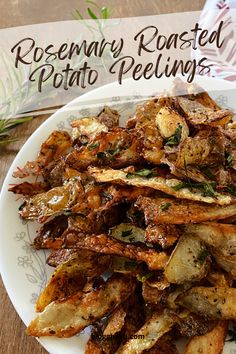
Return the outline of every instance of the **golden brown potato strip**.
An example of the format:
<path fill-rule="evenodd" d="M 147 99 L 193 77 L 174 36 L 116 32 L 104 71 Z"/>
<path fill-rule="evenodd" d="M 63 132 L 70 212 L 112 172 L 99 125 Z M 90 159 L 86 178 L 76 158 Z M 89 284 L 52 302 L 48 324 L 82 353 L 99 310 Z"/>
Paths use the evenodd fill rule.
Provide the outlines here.
<path fill-rule="evenodd" d="M 78 297 L 76 294 L 68 298 L 53 302 L 48 305 L 43 312 L 38 315 L 30 324 L 27 329 L 27 333 L 32 336 L 47 336 L 70 337 L 78 333 L 83 329 L 97 320 L 107 315 L 117 307 L 121 303 L 127 299 L 134 290 L 135 286 L 135 281 L 131 278 L 117 275 L 111 277 L 106 283 L 97 289 L 86 294 L 82 298 L 80 293 Z"/>
<path fill-rule="evenodd" d="M 113 335 L 121 330 L 123 326 L 124 326 L 126 313 L 122 305 L 123 304 L 121 304 L 113 311 L 108 319 L 108 321 L 105 328 L 103 332 L 103 335 L 107 336 L 109 335 Z"/>
<path fill-rule="evenodd" d="M 226 205 L 231 203 L 234 199 L 232 196 L 225 195 L 218 193 L 214 193 L 214 197 L 208 196 L 204 196 L 204 193 L 198 190 L 194 191 L 187 187 L 179 188 L 182 184 L 181 180 L 175 179 L 168 179 L 161 177 L 153 177 L 149 178 L 133 176 L 130 178 L 128 173 L 122 170 L 115 170 L 110 168 L 104 169 L 93 167 L 89 167 L 88 169 L 91 174 L 97 182 L 108 182 L 116 184 L 124 184 L 139 187 L 148 187 L 153 189 L 158 190 L 181 199 L 186 199 L 194 201 L 201 201 L 207 203 L 213 203 L 221 205 Z"/>
<path fill-rule="evenodd" d="M 183 306 L 196 313 L 205 316 L 215 319 L 236 319 L 236 306 L 235 302 L 236 290 L 235 288 L 211 287 L 194 287 L 182 294 L 177 298 L 177 302 Z"/>
<path fill-rule="evenodd" d="M 135 338 L 129 340 L 122 346 L 118 349 L 117 354 L 137 354 L 141 353 L 145 350 L 147 350 L 154 346 L 157 341 L 166 333 L 170 331 L 174 323 L 174 317 L 165 310 L 161 313 L 154 313 L 151 318 L 147 321 L 135 335 Z"/>
<path fill-rule="evenodd" d="M 164 272 L 165 276 L 170 283 L 174 283 L 179 284 L 186 282 L 196 281 L 201 279 L 206 276 L 209 269 L 209 258 L 208 253 L 205 246 L 203 242 L 190 234 L 182 235 L 179 240 L 174 251 L 172 253 L 169 260 Z"/>
<path fill-rule="evenodd" d="M 123 128 L 115 128 L 111 131 L 107 132 L 102 132 L 95 137 L 88 145 L 81 147 L 79 151 L 75 150 L 68 154 L 66 160 L 65 160 L 68 165 L 75 169 L 81 170 L 85 170 L 88 166 L 93 165 L 108 165 L 119 168 L 124 167 L 137 162 L 140 160 L 141 142 L 135 133 L 128 131 Z"/>
<path fill-rule="evenodd" d="M 146 262 L 146 263 L 150 269 L 157 270 L 164 269 L 168 260 L 168 255 L 164 252 L 159 252 L 147 247 L 143 246 L 138 246 L 131 244 L 124 243 L 115 239 L 104 234 L 100 234 L 102 235 L 80 236 L 76 238 L 76 234 L 75 236 L 76 240 L 72 246 L 72 248 L 76 248 L 92 250 L 96 252 L 107 254 L 111 254 L 123 256 L 134 260 Z M 66 243 L 64 247 L 69 247 Z"/>
<path fill-rule="evenodd" d="M 52 275 L 47 285 L 44 289 L 37 300 L 36 305 L 36 312 L 42 312 L 48 304 L 53 301 L 61 299 L 72 295 L 82 289 L 87 281 L 87 278 L 93 278 L 100 275 L 102 273 L 109 267 L 110 260 L 109 256 L 103 256 L 95 254 L 91 255 L 87 253 L 80 252 L 76 252 L 71 255 L 69 259 L 59 265 Z"/>
<path fill-rule="evenodd" d="M 71 140 L 70 136 L 67 132 L 63 131 L 53 131 L 42 145 L 36 161 L 31 162 L 27 162 L 23 168 L 19 168 L 13 173 L 13 177 L 17 178 L 22 178 L 26 177 L 30 175 L 36 175 L 41 174 L 43 168 L 53 161 L 62 156 L 71 146 Z"/>
<path fill-rule="evenodd" d="M 218 205 L 207 205 L 202 203 L 192 202 L 187 200 L 183 200 L 166 198 L 153 198 L 142 196 L 140 196 L 137 200 L 135 204 L 136 207 L 144 212 L 145 218 L 147 224 L 151 223 L 162 224 L 180 224 L 197 223 L 207 221 L 223 219 L 236 214 L 236 204 L 233 204 L 221 207 Z"/>
<path fill-rule="evenodd" d="M 235 278 L 236 274 L 236 250 L 235 246 L 236 242 L 236 227 L 235 225 L 215 223 L 205 223 L 201 224 L 191 224 L 185 225 L 184 229 L 187 233 L 191 233 L 195 235 L 199 238 L 209 246 L 210 246 L 210 250 L 219 266 L 228 272 L 230 272 Z"/>
<path fill-rule="evenodd" d="M 160 245 L 163 249 L 169 248 L 170 247 L 175 244 L 175 243 L 178 239 L 180 235 L 179 229 L 178 229 L 176 225 L 159 224 L 157 225 L 149 224 L 146 229 L 145 232 L 145 240 L 147 243 L 156 244 Z"/>
<path fill-rule="evenodd" d="M 26 197 L 30 197 L 40 193 L 46 192 L 48 189 L 48 185 L 43 182 L 34 182 L 36 183 L 22 182 L 24 183 L 10 185 L 8 191 L 10 191 L 16 194 L 22 195 Z"/>
<path fill-rule="evenodd" d="M 185 350 L 184 354 L 194 354 L 198 353 L 205 354 L 222 354 L 228 326 L 228 322 L 226 321 L 219 321 L 217 325 L 210 331 L 204 335 L 196 336 L 190 339 Z"/>

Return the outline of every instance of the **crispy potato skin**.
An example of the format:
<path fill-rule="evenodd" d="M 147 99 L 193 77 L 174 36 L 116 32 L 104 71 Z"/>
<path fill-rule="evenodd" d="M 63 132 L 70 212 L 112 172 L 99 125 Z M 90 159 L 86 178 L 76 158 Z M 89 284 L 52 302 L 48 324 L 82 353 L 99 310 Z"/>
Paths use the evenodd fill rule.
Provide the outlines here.
<path fill-rule="evenodd" d="M 185 97 L 176 97 L 177 103 L 181 109 L 186 115 L 187 119 L 190 123 L 194 125 L 205 124 L 214 126 L 217 125 L 224 125 L 232 120 L 232 112 L 226 109 L 221 109 L 215 110 L 211 108 L 207 107 L 203 105 L 199 102 L 195 100 L 191 100 Z"/>
<path fill-rule="evenodd" d="M 62 263 L 68 260 L 70 257 L 74 252 L 74 250 L 72 249 L 55 249 L 57 250 L 52 250 L 48 257 L 47 258 L 46 262 L 49 266 L 56 267 L 60 265 Z"/>
<path fill-rule="evenodd" d="M 194 236 L 190 234 L 186 234 L 181 236 L 175 248 L 170 257 L 167 265 L 164 272 L 165 276 L 170 283 L 181 284 L 187 282 L 196 281 L 200 280 L 206 276 L 209 269 L 209 260 L 208 256 L 205 256 L 206 248 L 202 241 L 198 239 Z"/>
<path fill-rule="evenodd" d="M 122 302 L 126 300 L 135 289 L 135 280 L 129 277 L 119 276 L 116 275 L 111 278 L 103 285 L 97 289 L 86 294 L 81 299 L 81 294 L 77 295 L 76 294 L 68 298 L 53 302 L 47 306 L 43 312 L 36 317 L 36 319 L 31 322 L 27 329 L 27 333 L 32 336 L 47 336 L 70 337 L 78 333 L 84 328 L 93 323 L 97 320 L 107 315 Z"/>
<path fill-rule="evenodd" d="M 48 190 L 48 186 L 46 183 L 42 182 L 28 183 L 30 182 L 25 182 L 17 184 L 11 186 L 8 190 L 9 191 L 14 192 L 12 193 L 22 195 L 25 197 L 30 197 L 40 193 L 46 192 Z"/>
<path fill-rule="evenodd" d="M 198 353 L 205 354 L 222 354 L 223 349 L 225 340 L 227 334 L 228 322 L 226 321 L 219 321 L 217 325 L 210 331 L 204 335 L 196 336 L 190 339 L 185 350 L 184 354 L 194 354 Z"/>
<path fill-rule="evenodd" d="M 119 305 L 112 313 L 108 320 L 108 322 L 103 332 L 103 333 L 105 336 L 109 335 L 113 335 L 121 330 L 124 325 L 125 321 L 126 313 L 122 305 Z"/>
<path fill-rule="evenodd" d="M 137 108 L 134 116 L 127 123 L 127 127 L 131 129 L 131 126 L 140 138 L 143 144 L 141 153 L 140 155 L 147 161 L 155 164 L 159 164 L 163 155 L 163 139 L 158 128 L 156 121 L 156 117 L 161 107 L 157 99 L 147 101 L 144 105 Z"/>
<path fill-rule="evenodd" d="M 27 162 L 23 169 L 19 168 L 13 173 L 13 177 L 18 178 L 22 178 L 26 177 L 30 175 L 38 175 L 42 173 L 42 169 L 48 165 L 51 162 L 66 153 L 66 151 L 70 148 L 72 143 L 70 135 L 64 131 L 53 131 L 42 145 L 36 161 L 31 162 Z"/>
<path fill-rule="evenodd" d="M 76 240 L 71 248 L 75 248 L 91 250 L 101 253 L 108 254 L 112 255 L 113 254 L 122 256 L 139 261 L 146 262 L 149 268 L 155 270 L 163 269 L 167 263 L 168 257 L 165 252 L 158 252 L 152 249 L 145 246 L 138 246 L 131 244 L 127 244 L 120 241 L 114 239 L 110 237 L 105 234 L 99 235 L 94 235 L 82 237 L 77 237 L 75 236 Z"/>
<path fill-rule="evenodd" d="M 141 353 L 145 350 L 147 350 L 154 346 L 158 339 L 162 337 L 165 333 L 169 332 L 172 327 L 174 323 L 173 317 L 165 311 L 161 313 L 154 313 L 150 319 L 146 322 L 136 334 L 136 338 L 128 340 L 125 344 L 118 349 L 117 354 L 137 354 Z M 140 336 L 145 336 L 143 337 Z"/>
<path fill-rule="evenodd" d="M 87 146 L 82 146 L 78 151 L 74 150 L 68 154 L 65 160 L 68 165 L 73 168 L 81 171 L 85 170 L 88 166 L 93 165 L 97 166 L 102 165 L 108 165 L 117 168 L 125 167 L 135 163 L 140 160 L 140 154 L 142 143 L 135 132 L 128 131 L 123 128 L 115 128 L 111 131 L 107 132 L 102 132 L 95 137 Z"/>
<path fill-rule="evenodd" d="M 65 298 L 74 294 L 83 289 L 87 282 L 87 281 L 99 276 L 104 271 L 109 267 L 110 261 L 110 257 L 105 255 L 91 254 L 84 252 L 85 253 L 78 252 L 74 252 L 69 259 L 59 265 L 52 275 L 47 285 L 38 298 L 36 304 L 36 312 L 42 312 L 48 304 L 54 301 Z"/>
<path fill-rule="evenodd" d="M 195 235 L 209 246 L 210 250 L 216 261 L 219 266 L 227 272 L 231 274 L 235 279 L 236 275 L 236 256 L 235 252 L 236 232 L 236 227 L 235 225 L 215 223 L 194 224 L 184 225 L 185 232 L 189 232 Z"/>
<path fill-rule="evenodd" d="M 135 206 L 144 212 L 145 218 L 147 224 L 151 223 L 162 224 L 180 224 L 197 223 L 207 221 L 223 219 L 236 214 L 236 204 L 221 207 L 217 205 L 207 205 L 202 203 L 192 202 L 187 200 L 183 200 L 166 198 L 152 198 L 143 196 L 139 196 L 136 202 Z"/>
<path fill-rule="evenodd" d="M 211 287 L 194 287 L 178 297 L 178 303 L 194 312 L 207 317 L 215 319 L 236 319 L 236 309 L 235 302 L 236 290 L 235 288 Z"/>
<path fill-rule="evenodd" d="M 180 233 L 176 225 L 162 224 L 155 225 L 151 224 L 149 224 L 146 229 L 145 232 L 145 241 L 152 244 L 159 245 L 164 249 L 168 248 L 174 245 L 178 239 L 180 235 Z"/>
<path fill-rule="evenodd" d="M 189 188 L 185 188 L 177 190 L 174 188 L 182 181 L 174 178 L 154 177 L 150 178 L 138 177 L 131 178 L 127 177 L 127 172 L 123 170 L 115 170 L 111 168 L 105 168 L 89 167 L 88 170 L 90 174 L 94 177 L 97 182 L 106 182 L 121 185 L 135 186 L 138 187 L 143 188 L 145 187 L 160 191 L 180 199 L 185 199 L 195 201 L 199 201 L 207 203 L 213 203 L 221 205 L 227 205 L 233 202 L 234 198 L 230 196 L 221 194 L 216 192 L 214 198 L 209 196 L 204 196 L 200 191 L 192 192 Z"/>
<path fill-rule="evenodd" d="M 50 249 L 58 249 L 62 246 L 63 242 L 63 240 L 62 236 L 68 225 L 68 219 L 69 218 L 64 215 L 60 215 L 47 222 L 41 227 L 37 233 L 37 236 L 34 238 L 33 245 L 35 249 L 45 249 L 43 248 Z"/>

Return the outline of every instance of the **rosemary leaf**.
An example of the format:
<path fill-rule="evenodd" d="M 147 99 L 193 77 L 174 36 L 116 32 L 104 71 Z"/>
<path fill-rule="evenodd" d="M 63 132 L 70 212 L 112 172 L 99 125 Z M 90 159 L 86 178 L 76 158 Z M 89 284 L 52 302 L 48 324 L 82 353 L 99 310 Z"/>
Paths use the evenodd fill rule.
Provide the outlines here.
<path fill-rule="evenodd" d="M 144 177 L 149 178 L 154 177 L 156 176 L 156 172 L 152 170 L 148 169 L 142 169 L 142 170 L 134 172 L 131 172 L 127 173 L 126 178 L 140 177 Z"/>
<path fill-rule="evenodd" d="M 169 208 L 172 204 L 169 202 L 165 202 L 167 203 L 162 203 L 160 206 L 160 210 L 163 211 L 170 209 Z"/>
<path fill-rule="evenodd" d="M 88 13 L 91 18 L 95 20 L 97 20 L 98 19 L 94 12 L 89 8 L 87 8 Z"/>
<path fill-rule="evenodd" d="M 153 275 L 153 274 L 151 271 L 150 273 L 142 274 L 138 274 L 137 276 L 137 280 L 143 283 L 148 279 L 152 277 Z"/>
<path fill-rule="evenodd" d="M 175 131 L 175 133 L 167 139 L 165 144 L 169 146 L 179 145 L 178 144 L 180 143 L 182 132 L 182 125 L 179 124 Z"/>

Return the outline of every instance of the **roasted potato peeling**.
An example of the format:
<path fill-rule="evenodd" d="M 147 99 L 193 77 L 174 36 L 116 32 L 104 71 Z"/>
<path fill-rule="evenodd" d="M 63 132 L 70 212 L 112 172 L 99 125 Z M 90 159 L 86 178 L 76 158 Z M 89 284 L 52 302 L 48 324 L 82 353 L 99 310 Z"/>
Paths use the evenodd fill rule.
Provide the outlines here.
<path fill-rule="evenodd" d="M 28 326 L 27 333 L 32 336 L 70 337 L 79 334 L 85 327 L 91 326 L 91 335 L 85 349 L 85 354 L 155 354 L 179 354 L 177 339 L 188 338 L 184 354 L 222 354 L 230 321 L 236 321 L 236 156 L 236 138 L 232 112 L 219 106 L 206 92 L 195 93 L 195 87 L 176 80 L 172 96 L 152 98 L 136 108 L 133 116 L 129 118 L 125 127 L 119 127 L 119 112 L 107 106 L 96 116 L 80 117 L 72 123 L 72 132 L 53 131 L 43 144 L 35 161 L 27 161 L 24 167 L 18 167 L 13 176 L 19 178 L 32 177 L 29 181 L 17 182 L 8 189 L 23 199 L 18 214 L 25 222 L 34 220 L 41 224 L 32 245 L 37 250 L 48 249 L 50 253 L 47 259 L 47 264 L 54 267 L 54 272 L 36 302 L 37 315 Z M 182 90 L 183 95 L 177 95 L 179 86 Z"/>

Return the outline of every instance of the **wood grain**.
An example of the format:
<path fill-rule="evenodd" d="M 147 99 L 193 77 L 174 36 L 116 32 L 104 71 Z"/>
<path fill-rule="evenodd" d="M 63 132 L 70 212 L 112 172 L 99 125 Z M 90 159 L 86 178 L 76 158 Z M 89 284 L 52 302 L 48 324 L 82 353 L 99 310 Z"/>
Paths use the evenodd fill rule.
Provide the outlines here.
<path fill-rule="evenodd" d="M 2 0 L 0 4 L 1 22 L 1 27 L 7 27 L 59 20 L 71 19 L 71 13 L 73 9 L 80 8 L 81 12 L 85 14 L 86 6 L 83 1 L 73 0 L 67 1 L 49 0 L 25 0 L 17 1 L 17 6 L 15 0 Z M 46 354 L 47 352 L 39 345 L 35 339 L 26 336 L 24 325 L 15 311 L 8 297 L 1 281 L 0 282 L 0 352 L 4 354 Z M 185 0 L 118 0 L 120 1 L 112 0 L 99 0 L 99 4 L 106 5 L 112 8 L 112 17 L 123 17 L 149 15 L 164 13 L 201 10 L 205 0 L 197 0 L 193 1 Z M 10 144 L 4 148 L 1 147 L 0 154 L 1 161 L 0 168 L 0 186 L 1 186 L 9 168 L 17 153 L 27 139 L 42 123 L 49 116 L 43 115 L 36 118 L 32 121 L 14 129 L 13 133 L 19 140 L 15 143 Z"/>

